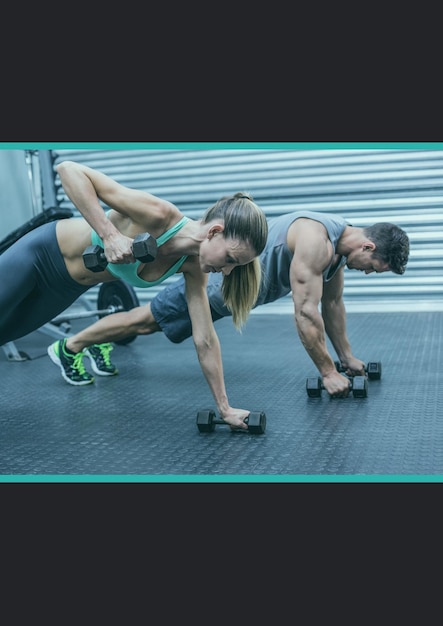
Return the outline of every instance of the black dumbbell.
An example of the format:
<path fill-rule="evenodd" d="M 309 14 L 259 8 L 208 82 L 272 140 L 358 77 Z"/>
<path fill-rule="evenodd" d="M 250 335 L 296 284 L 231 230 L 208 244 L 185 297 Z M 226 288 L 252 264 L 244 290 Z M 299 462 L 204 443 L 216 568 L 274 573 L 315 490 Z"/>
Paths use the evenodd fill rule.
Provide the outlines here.
<path fill-rule="evenodd" d="M 98 245 L 89 245 L 84 251 L 82 255 L 83 260 L 85 267 L 89 270 L 93 272 L 97 272 L 104 271 L 108 264 L 108 262 L 104 253 L 104 249 Z"/>
<path fill-rule="evenodd" d="M 350 380 L 350 388 L 355 398 L 366 398 L 368 394 L 368 380 L 366 376 L 356 376 L 348 379 Z M 321 377 L 312 377 L 307 379 L 306 386 L 307 393 L 309 397 L 320 397 L 325 388 Z"/>
<path fill-rule="evenodd" d="M 221 424 L 229 426 L 223 419 L 217 418 L 213 410 L 202 410 L 197 413 L 197 417 L 196 421 L 199 432 L 213 432 L 216 424 Z M 266 427 L 266 414 L 262 411 L 260 412 L 251 412 L 248 417 L 244 420 L 248 427 L 248 431 L 244 431 L 254 434 L 264 434 Z"/>
<path fill-rule="evenodd" d="M 147 233 L 141 233 L 134 238 L 132 245 L 132 251 L 136 259 L 143 263 L 149 263 L 155 260 L 157 253 L 157 240 Z M 97 272 L 104 271 L 108 263 L 102 247 L 98 245 L 91 245 L 84 250 L 82 257 L 86 268 L 93 272 Z"/>
<path fill-rule="evenodd" d="M 133 241 L 132 246 L 132 250 L 134 255 L 136 259 L 143 263 L 149 263 L 155 260 L 157 253 L 158 248 L 156 239 L 148 233 L 141 233 L 136 236 Z"/>
<path fill-rule="evenodd" d="M 381 379 L 382 365 L 380 361 L 375 362 L 368 362 L 365 367 L 365 371 L 368 378 L 373 380 L 377 380 Z M 347 369 L 345 367 L 344 369 L 339 361 L 334 361 L 337 371 L 343 372 Z"/>

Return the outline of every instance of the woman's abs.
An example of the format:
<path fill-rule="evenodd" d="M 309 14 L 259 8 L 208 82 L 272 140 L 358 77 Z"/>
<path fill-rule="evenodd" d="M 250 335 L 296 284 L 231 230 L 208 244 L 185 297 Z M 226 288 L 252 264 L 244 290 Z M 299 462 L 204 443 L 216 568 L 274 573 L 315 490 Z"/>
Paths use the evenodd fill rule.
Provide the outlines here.
<path fill-rule="evenodd" d="M 68 218 L 58 222 L 56 228 L 57 241 L 64 259 L 67 269 L 72 279 L 80 284 L 93 286 L 99 283 L 111 281 L 116 279 L 107 271 L 94 273 L 87 269 L 84 264 L 82 255 L 84 251 L 91 243 L 91 228 L 87 222 L 82 218 Z"/>

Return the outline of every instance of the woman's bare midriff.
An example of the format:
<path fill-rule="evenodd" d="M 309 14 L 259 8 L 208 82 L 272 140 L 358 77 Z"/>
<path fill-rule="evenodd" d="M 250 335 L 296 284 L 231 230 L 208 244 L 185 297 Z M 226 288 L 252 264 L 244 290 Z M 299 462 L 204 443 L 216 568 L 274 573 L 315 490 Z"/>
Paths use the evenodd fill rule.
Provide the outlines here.
<path fill-rule="evenodd" d="M 85 268 L 82 256 L 83 252 L 91 243 L 91 228 L 83 218 L 70 218 L 65 220 L 61 220 L 57 223 L 56 232 L 58 243 L 64 258 L 67 269 L 71 277 L 80 284 L 92 286 L 102 282 L 108 282 L 118 280 L 108 271 L 93 273 Z M 182 253 L 178 253 L 173 250 L 174 244 L 170 242 L 160 248 L 155 263 L 141 264 L 138 271 L 139 277 L 147 282 L 158 280 L 180 257 Z M 126 236 L 135 236 L 135 234 L 125 232 Z"/>
<path fill-rule="evenodd" d="M 72 279 L 83 285 L 88 285 L 92 286 L 104 282 L 114 281 L 117 279 L 107 271 L 93 273 L 86 269 L 83 261 L 82 254 L 87 247 L 91 244 L 91 227 L 81 218 L 70 218 L 58 221 L 56 229 L 57 240 L 65 261 L 66 267 Z"/>

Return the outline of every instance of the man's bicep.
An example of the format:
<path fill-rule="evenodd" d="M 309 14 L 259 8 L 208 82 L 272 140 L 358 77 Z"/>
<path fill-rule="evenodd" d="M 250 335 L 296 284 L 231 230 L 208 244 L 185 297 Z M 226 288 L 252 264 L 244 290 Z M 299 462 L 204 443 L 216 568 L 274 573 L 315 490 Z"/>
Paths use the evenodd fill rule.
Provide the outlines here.
<path fill-rule="evenodd" d="M 303 287 L 308 290 L 314 289 L 318 292 L 320 284 L 320 291 L 323 278 L 323 269 L 328 266 L 329 258 L 328 251 L 323 239 L 315 237 L 306 229 L 307 232 L 302 237 L 298 236 L 290 269 L 291 288 Z"/>
<path fill-rule="evenodd" d="M 303 307 L 310 305 L 317 307 L 322 297 L 323 281 L 322 273 L 310 263 L 308 258 L 304 258 L 294 255 L 290 269 L 290 280 L 293 299 L 297 309 Z"/>

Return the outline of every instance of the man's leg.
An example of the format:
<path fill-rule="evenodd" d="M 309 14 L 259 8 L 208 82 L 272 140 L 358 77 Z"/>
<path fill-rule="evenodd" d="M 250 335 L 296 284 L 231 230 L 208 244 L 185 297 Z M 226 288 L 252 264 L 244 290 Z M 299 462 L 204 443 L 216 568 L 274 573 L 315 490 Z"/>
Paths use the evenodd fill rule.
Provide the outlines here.
<path fill-rule="evenodd" d="M 130 336 L 141 334 L 150 334 L 161 331 L 160 327 L 156 322 L 151 312 L 151 307 L 150 303 L 136 307 L 130 310 L 111 314 L 102 318 L 96 322 L 66 339 L 66 347 L 72 352 L 77 353 L 92 345 L 118 341 Z"/>
<path fill-rule="evenodd" d="M 90 346 L 107 342 L 117 342 L 129 336 L 138 335 L 147 335 L 163 331 L 167 338 L 174 343 L 180 343 L 192 335 L 192 327 L 189 315 L 185 291 L 185 280 L 181 278 L 174 283 L 164 288 L 146 305 L 135 307 L 127 311 L 115 313 L 104 317 L 67 339 L 66 347 L 73 352 L 77 353 Z M 213 300 L 220 306 L 217 300 L 221 300 L 220 289 L 221 280 L 218 276 L 217 282 L 208 284 L 208 296 L 211 307 L 211 314 L 214 322 L 225 316 L 229 316 L 230 312 L 225 308 L 222 314 L 214 310 L 211 304 Z"/>
<path fill-rule="evenodd" d="M 128 311 L 115 313 L 105 317 L 70 337 L 54 343 L 48 349 L 49 357 L 61 368 L 63 377 L 72 384 L 85 384 L 92 383 L 94 379 L 84 368 L 82 361 L 83 355 L 89 356 L 94 371 L 100 375 L 112 375 L 119 372 L 110 360 L 109 353 L 112 348 L 111 342 L 115 342 L 134 335 L 147 335 L 161 331 L 172 343 L 180 343 L 192 336 L 192 326 L 188 310 L 183 276 L 177 281 L 161 290 L 148 305 L 136 307 Z M 221 275 L 210 274 L 208 292 L 213 322 L 231 314 L 223 304 L 220 291 Z M 213 308 L 212 303 L 219 308 L 219 312 Z"/>
<path fill-rule="evenodd" d="M 161 290 L 151 301 L 151 314 L 157 325 L 169 340 L 174 343 L 180 343 L 192 336 L 192 327 L 187 304 L 184 278 L 180 277 L 177 281 Z M 231 314 L 225 305 L 221 294 L 222 274 L 211 273 L 209 276 L 207 291 L 213 323 L 218 320 Z"/>

